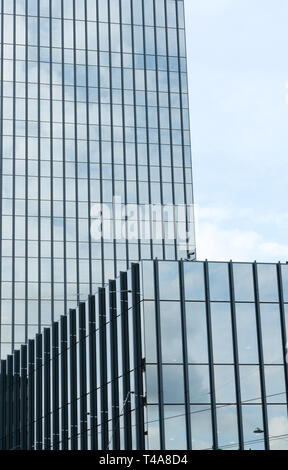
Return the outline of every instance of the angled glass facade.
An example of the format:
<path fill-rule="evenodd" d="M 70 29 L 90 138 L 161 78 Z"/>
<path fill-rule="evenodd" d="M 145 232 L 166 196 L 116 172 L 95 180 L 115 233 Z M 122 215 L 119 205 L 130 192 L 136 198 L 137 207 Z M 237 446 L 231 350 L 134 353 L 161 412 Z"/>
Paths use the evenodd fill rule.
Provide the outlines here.
<path fill-rule="evenodd" d="M 193 222 L 187 210 L 182 215 L 171 220 L 161 209 L 158 215 L 162 224 L 162 239 L 154 239 L 151 220 L 148 213 L 148 234 L 144 240 L 139 234 L 132 239 L 111 237 L 95 239 L 90 229 L 93 224 L 95 204 L 106 204 L 115 215 L 113 196 L 120 196 L 123 204 L 137 204 L 138 211 L 147 204 L 169 205 L 173 207 L 192 204 L 192 185 L 183 0 L 0 0 L 0 152 L 1 158 L 0 211 L 1 215 L 0 272 L 0 340 L 2 357 L 56 319 L 79 301 L 84 300 L 101 285 L 139 259 L 179 259 L 195 249 L 193 235 L 180 243 L 177 237 L 166 237 L 167 232 L 183 226 L 186 230 Z"/>
<path fill-rule="evenodd" d="M 166 261 L 143 261 L 124 273 L 105 288 L 100 288 L 97 294 L 54 324 L 1 363 L 0 386 L 0 449 L 47 449 L 142 450 L 288 450 L 288 370 L 287 359 L 288 265 Z"/>

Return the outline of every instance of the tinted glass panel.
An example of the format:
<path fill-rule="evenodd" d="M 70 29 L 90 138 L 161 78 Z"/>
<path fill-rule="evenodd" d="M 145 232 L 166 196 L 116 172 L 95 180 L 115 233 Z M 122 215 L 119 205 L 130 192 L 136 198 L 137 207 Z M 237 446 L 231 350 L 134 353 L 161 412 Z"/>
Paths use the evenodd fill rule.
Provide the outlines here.
<path fill-rule="evenodd" d="M 235 385 L 234 366 L 222 366 L 218 365 L 214 367 L 215 376 L 216 402 L 220 404 L 221 403 L 235 403 L 236 399 L 235 392 Z"/>
<path fill-rule="evenodd" d="M 187 448 L 186 426 L 185 413 L 185 406 L 164 406 L 164 417 L 166 450 L 181 450 Z"/>
<path fill-rule="evenodd" d="M 143 262 L 142 265 L 142 277 L 143 293 L 144 299 L 154 299 L 154 267 L 153 262 Z"/>
<path fill-rule="evenodd" d="M 284 370 L 284 366 L 265 366 L 265 379 L 266 387 L 267 403 L 281 403 L 286 402 L 287 397 L 285 383 Z"/>
<path fill-rule="evenodd" d="M 259 405 L 243 405 L 242 410 L 243 430 L 244 434 L 245 450 L 264 450 L 265 446 L 264 445 L 263 433 L 260 432 L 263 431 L 263 418 L 262 407 Z M 258 430 L 259 434 L 255 433 L 256 430 Z"/>
<path fill-rule="evenodd" d="M 208 366 L 198 365 L 189 366 L 189 378 L 190 398 L 190 402 L 195 404 L 204 403 L 210 403 L 210 387 L 209 374 L 209 370 Z"/>
<path fill-rule="evenodd" d="M 271 450 L 288 450 L 288 443 L 287 439 L 288 431 L 287 406 L 281 405 L 269 405 L 267 408 L 268 414 L 269 432 L 270 442 L 270 446 Z"/>
<path fill-rule="evenodd" d="M 262 334 L 263 342 L 264 362 L 268 364 L 276 364 L 283 363 L 283 353 L 281 332 L 280 313 L 279 306 L 271 304 L 261 304 L 261 312 Z"/>
<path fill-rule="evenodd" d="M 181 313 L 180 306 L 180 302 L 161 302 L 160 305 L 161 330 L 162 352 L 162 361 L 167 363 L 183 362 L 182 333 Z"/>
<path fill-rule="evenodd" d="M 177 262 L 159 262 L 159 280 L 160 300 L 180 300 L 179 275 L 179 266 Z"/>
<path fill-rule="evenodd" d="M 237 331 L 238 349 L 239 359 L 240 363 L 258 363 L 258 343 L 257 336 L 256 319 L 255 304 L 236 304 L 236 315 Z"/>
<path fill-rule="evenodd" d="M 238 450 L 238 436 L 237 415 L 237 411 L 235 406 L 228 406 L 226 407 L 217 407 L 217 420 L 218 432 L 219 446 L 232 450 Z"/>
<path fill-rule="evenodd" d="M 204 276 L 204 272 L 203 263 L 194 263 L 184 263 L 185 292 L 185 300 L 205 300 L 205 291 Z"/>
<path fill-rule="evenodd" d="M 259 366 L 240 366 L 240 374 L 241 394 L 241 398 L 242 402 L 251 403 L 260 403 L 262 395 L 261 392 L 260 379 Z"/>
<path fill-rule="evenodd" d="M 164 402 L 174 404 L 180 403 L 184 403 L 184 382 L 183 367 L 181 366 L 165 365 L 167 366 L 163 366 L 163 386 Z M 177 387 L 174 385 L 177 384 Z"/>
<path fill-rule="evenodd" d="M 275 265 L 258 265 L 257 270 L 258 268 L 258 273 L 259 293 L 260 301 L 265 302 L 278 302 L 279 298 L 278 290 L 277 273 Z"/>
<path fill-rule="evenodd" d="M 282 273 L 282 281 L 284 300 L 286 302 L 288 302 L 288 265 L 282 265 L 281 269 Z"/>
<path fill-rule="evenodd" d="M 254 301 L 254 289 L 253 274 L 252 265 L 248 264 L 238 264 L 234 263 L 233 266 L 234 285 L 235 297 L 235 301 Z"/>
<path fill-rule="evenodd" d="M 231 310 L 229 304 L 221 303 L 211 303 L 211 309 L 212 331 L 213 344 L 214 362 L 217 363 L 232 363 L 234 358 L 233 355 L 232 324 L 231 323 Z"/>
<path fill-rule="evenodd" d="M 161 446 L 160 445 L 160 436 L 159 415 L 159 410 L 158 406 L 148 406 L 147 409 L 147 423 L 148 435 L 149 449 L 154 450 L 159 450 Z"/>
<path fill-rule="evenodd" d="M 157 361 L 157 350 L 156 329 L 155 306 L 154 302 L 144 302 L 144 317 L 145 339 L 145 353 L 146 361 L 156 363 Z"/>
<path fill-rule="evenodd" d="M 209 271 L 210 293 L 210 297 L 212 301 L 229 301 L 230 299 L 229 279 L 228 274 L 228 267 L 227 263 L 209 263 Z"/>
<path fill-rule="evenodd" d="M 203 363 L 208 362 L 207 330 L 206 319 L 206 305 L 203 303 L 192 303 L 186 302 L 186 319 L 187 333 L 188 355 L 188 361 L 192 363 Z"/>
<path fill-rule="evenodd" d="M 191 408 L 191 416 L 192 438 L 192 450 L 207 450 L 212 449 L 213 443 L 212 431 L 211 412 L 210 408 L 206 405 L 202 406 L 192 405 Z"/>

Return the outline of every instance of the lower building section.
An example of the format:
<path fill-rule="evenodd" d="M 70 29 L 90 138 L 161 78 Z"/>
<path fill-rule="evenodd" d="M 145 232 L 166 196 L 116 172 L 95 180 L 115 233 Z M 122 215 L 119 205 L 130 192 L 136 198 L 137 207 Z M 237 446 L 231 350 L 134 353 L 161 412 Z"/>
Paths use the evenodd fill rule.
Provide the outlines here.
<path fill-rule="evenodd" d="M 275 264 L 221 263 L 155 260 L 133 265 L 131 269 L 109 284 L 69 313 L 1 362 L 0 393 L 0 449 L 57 450 L 137 450 L 211 450 L 288 449 L 288 371 L 286 354 L 288 318 L 288 265 Z"/>

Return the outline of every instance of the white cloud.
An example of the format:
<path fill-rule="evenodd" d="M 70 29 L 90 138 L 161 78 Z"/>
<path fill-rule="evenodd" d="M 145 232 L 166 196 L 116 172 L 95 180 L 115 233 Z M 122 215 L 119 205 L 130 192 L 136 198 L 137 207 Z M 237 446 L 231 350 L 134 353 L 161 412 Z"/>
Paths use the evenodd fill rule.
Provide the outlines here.
<path fill-rule="evenodd" d="M 223 207 L 216 207 L 196 207 L 196 242 L 198 259 L 221 260 L 248 261 L 271 262 L 275 262 L 288 260 L 288 244 L 280 243 L 272 239 L 270 233 L 271 227 L 281 223 L 287 226 L 287 219 L 286 214 L 275 214 L 274 219 L 272 215 L 267 213 L 267 217 L 260 214 L 257 221 L 257 214 L 255 215 L 252 210 L 243 208 Z M 265 230 L 265 222 L 269 226 L 269 230 Z M 253 229 L 248 229 L 249 223 Z M 238 216 L 235 220 L 235 212 Z M 237 226 L 234 225 L 237 220 Z"/>

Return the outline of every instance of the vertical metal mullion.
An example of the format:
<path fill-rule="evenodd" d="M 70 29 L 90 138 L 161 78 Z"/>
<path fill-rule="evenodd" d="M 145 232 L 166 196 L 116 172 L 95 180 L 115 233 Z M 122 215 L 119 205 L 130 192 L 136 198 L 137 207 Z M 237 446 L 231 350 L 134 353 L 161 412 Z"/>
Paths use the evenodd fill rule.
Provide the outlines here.
<path fill-rule="evenodd" d="M 66 205 L 66 136 L 65 121 L 66 117 L 65 106 L 65 61 L 64 38 L 64 0 L 61 0 L 61 32 L 62 54 L 62 143 L 63 165 L 63 250 L 64 272 L 63 280 L 64 296 L 64 312 L 67 313 L 67 247 L 66 224 L 66 212 L 67 214 Z M 64 440 L 66 446 L 66 436 Z"/>
<path fill-rule="evenodd" d="M 281 323 L 282 339 L 283 347 L 283 360 L 285 380 L 287 403 L 288 405 L 288 370 L 287 351 L 288 345 L 287 341 L 286 324 L 286 319 L 284 297 L 283 289 L 282 266 L 280 261 L 277 266 L 277 276 L 278 280 L 279 298 L 280 307 Z"/>
<path fill-rule="evenodd" d="M 91 227 L 91 213 L 90 209 L 91 205 L 91 182 L 90 159 L 90 128 L 89 93 L 88 57 L 88 29 L 87 6 L 87 0 L 84 1 L 85 19 L 85 51 L 86 73 L 86 109 L 87 143 L 87 162 L 88 196 L 88 222 L 89 228 Z M 92 246 L 91 233 L 90 229 L 88 231 L 88 239 L 89 261 L 89 294 L 92 295 Z"/>
<path fill-rule="evenodd" d="M 179 29 L 179 23 L 178 6 L 176 1 L 176 21 L 177 39 L 178 61 L 179 88 L 180 106 L 181 131 L 182 148 L 183 156 L 182 162 L 183 166 L 183 178 L 184 198 L 186 225 L 186 232 L 188 235 L 189 231 L 188 211 L 187 202 L 187 194 L 186 177 L 185 146 L 184 133 L 183 110 L 183 101 L 182 96 L 183 92 L 182 87 L 181 64 L 180 50 Z M 189 254 L 189 242 L 187 234 L 186 242 L 187 254 Z"/>
<path fill-rule="evenodd" d="M 163 248 L 163 259 L 166 260 L 166 246 L 165 242 L 166 238 L 164 218 L 164 212 L 163 208 L 164 204 L 163 185 L 162 159 L 161 138 L 161 133 L 160 110 L 159 90 L 158 67 L 158 46 L 157 42 L 156 21 L 156 8 L 154 0 L 153 2 L 154 28 L 155 56 L 156 80 L 157 109 L 158 138 L 159 161 L 160 183 L 161 204 L 162 222 L 162 230 L 163 238 L 162 242 Z M 145 70 L 147 74 L 146 65 L 146 52 L 144 55 Z M 144 10 L 143 11 L 143 18 L 145 17 Z M 146 96 L 147 94 L 147 86 L 146 88 Z M 145 42 L 144 47 L 146 48 Z M 145 35 L 146 37 L 146 30 Z M 148 112 L 148 105 L 147 110 Z M 147 97 L 146 100 L 147 103 Z M 147 122 L 148 125 L 148 119 Z"/>
<path fill-rule="evenodd" d="M 6 362 L 5 360 L 1 360 L 1 364 L 0 387 L 0 450 L 6 450 L 7 431 L 6 424 L 6 407 L 7 393 L 6 389 L 7 385 L 6 370 Z"/>
<path fill-rule="evenodd" d="M 90 384 L 90 422 L 91 444 L 91 450 L 98 450 L 98 429 L 97 406 L 97 377 L 96 344 L 96 331 L 95 296 L 89 296 L 88 306 L 89 310 L 89 362 Z"/>
<path fill-rule="evenodd" d="M 146 104 L 145 108 L 147 128 L 146 127 L 147 150 L 147 156 L 148 178 L 149 205 L 151 206 L 153 203 L 152 199 L 151 180 L 151 171 L 150 148 L 150 139 L 148 127 L 148 121 L 149 123 L 148 114 L 147 88 L 147 81 L 146 72 L 147 68 L 146 53 L 145 30 L 145 22 L 144 5 L 142 0 L 141 3 L 142 7 L 143 27 L 143 53 L 144 57 L 145 77 L 145 100 Z M 153 233 L 153 228 L 152 213 L 151 208 L 149 212 L 150 224 L 150 237 L 151 237 L 150 241 L 151 259 L 155 258 L 154 257 L 154 249 L 152 233 Z M 136 106 L 136 102 L 135 93 L 134 94 L 134 107 Z M 135 121 L 135 128 L 136 126 L 136 119 Z"/>
<path fill-rule="evenodd" d="M 110 343 L 111 369 L 112 395 L 112 418 L 113 440 L 113 450 L 120 450 L 120 437 L 119 394 L 119 384 L 118 351 L 117 319 L 117 309 L 116 286 L 116 281 L 109 281 L 109 292 L 110 300 L 109 304 L 110 308 L 110 321 L 111 339 Z"/>
<path fill-rule="evenodd" d="M 49 0 L 49 24 L 50 46 L 49 50 L 50 74 L 50 137 L 51 141 L 50 148 L 50 192 L 51 196 L 50 211 L 50 234 L 51 240 L 50 244 L 51 250 L 51 323 L 55 322 L 54 321 L 54 293 L 55 289 L 54 284 L 54 220 L 53 222 L 54 216 L 54 173 L 53 162 L 54 158 L 53 141 L 54 132 L 53 131 L 53 73 L 52 69 L 53 65 L 52 48 L 52 0 Z"/>
<path fill-rule="evenodd" d="M 7 385 L 6 390 L 7 394 L 6 401 L 6 413 L 7 433 L 7 449 L 10 450 L 13 448 L 13 356 L 9 355 L 7 358 Z"/>
<path fill-rule="evenodd" d="M 136 187 L 137 209 L 137 216 L 138 222 L 137 220 L 138 236 L 138 259 L 141 260 L 141 241 L 140 237 L 141 221 L 140 223 L 141 217 L 140 211 L 139 196 L 139 177 L 138 154 L 138 144 L 137 123 L 137 119 L 136 104 L 137 106 L 136 97 L 136 85 L 135 87 L 136 81 L 135 57 L 134 34 L 134 23 L 133 4 L 133 0 L 131 0 L 131 28 L 132 50 L 133 83 L 134 95 L 134 124 L 136 128 L 135 131 L 135 156 L 136 178 Z"/>
<path fill-rule="evenodd" d="M 29 340 L 28 347 L 28 446 L 28 450 L 35 450 L 35 426 L 34 428 L 35 422 L 35 344 L 34 340 Z"/>
<path fill-rule="evenodd" d="M 110 2 L 108 2 L 108 24 L 109 28 L 108 31 L 108 35 L 109 47 L 108 45 L 109 53 L 109 70 L 110 88 L 109 93 L 110 91 L 110 112 L 111 134 L 111 155 L 112 177 L 112 196 L 115 197 L 115 171 L 114 140 L 114 128 L 113 103 L 112 80 L 112 70 L 111 47 L 111 21 Z M 115 205 L 116 204 L 112 203 L 113 219 L 113 242 L 114 264 L 114 277 L 118 276 L 117 275 L 117 258 L 116 237 L 116 233 L 115 226 L 116 222 L 115 211 Z"/>
<path fill-rule="evenodd" d="M 255 297 L 256 319 L 257 328 L 258 348 L 259 360 L 260 376 L 260 380 L 262 400 L 262 412 L 263 416 L 264 436 L 265 450 L 270 450 L 269 433 L 268 421 L 267 404 L 266 390 L 265 375 L 264 360 L 263 345 L 262 337 L 261 316 L 258 278 L 257 264 L 256 261 L 253 265 L 253 274 Z"/>
<path fill-rule="evenodd" d="M 43 369 L 42 371 L 43 363 L 42 336 L 42 334 L 37 334 L 36 337 L 36 450 L 42 450 L 43 444 L 43 429 L 42 425 L 43 419 L 43 386 L 42 382 L 43 376 Z"/>
<path fill-rule="evenodd" d="M 12 187 L 12 292 L 11 296 L 12 304 L 12 354 L 15 346 L 15 251 L 15 233 L 16 227 L 15 223 L 16 187 L 16 143 L 16 13 L 16 0 L 13 0 L 13 66 L 13 140 L 12 149 L 13 161 L 12 180 L 13 178 Z M 0 117 L 3 119 L 3 116 Z"/>
<path fill-rule="evenodd" d="M 100 351 L 100 372 L 101 406 L 101 434 L 102 450 L 106 450 L 109 444 L 108 417 L 108 400 L 107 377 L 107 343 L 106 320 L 106 293 L 105 288 L 99 288 L 99 329 Z"/>
<path fill-rule="evenodd" d="M 27 450 L 27 436 L 28 432 L 27 419 L 28 415 L 27 411 L 28 407 L 28 403 L 27 384 L 28 384 L 27 377 L 27 345 L 21 345 L 21 374 L 20 395 L 21 399 L 20 404 L 20 450 Z"/>
<path fill-rule="evenodd" d="M 167 73 L 168 95 L 168 101 L 169 117 L 170 137 L 171 159 L 171 169 L 172 191 L 172 198 L 174 210 L 174 220 L 175 222 L 177 220 L 175 210 L 176 212 L 175 203 L 176 199 L 175 198 L 175 189 L 174 166 L 173 142 L 172 123 L 171 100 L 170 70 L 169 67 L 169 50 L 168 31 L 167 8 L 166 1 L 164 6 L 165 14 L 165 34 L 166 38 L 167 58 Z M 178 251 L 176 231 L 176 225 L 174 221 L 174 223 L 175 243 L 174 242 L 175 254 L 175 259 L 178 260 Z"/>
<path fill-rule="evenodd" d="M 38 334 L 41 334 L 41 324 L 42 318 L 41 311 L 42 305 L 41 298 L 42 294 L 41 275 L 41 256 L 42 252 L 41 243 L 41 85 L 40 62 L 41 53 L 40 48 L 40 2 L 38 2 L 37 15 L 37 26 L 38 30 L 37 33 L 38 55 L 37 60 L 38 64 L 38 75 L 37 79 L 38 81 L 37 85 L 38 89 Z M 37 339 L 36 341 L 36 351 L 37 349 Z M 36 434 L 37 432 L 37 426 L 38 422 L 36 425 Z M 40 339 L 38 339 L 39 343 L 40 345 Z M 36 382 L 37 380 L 37 374 L 36 376 Z M 36 358 L 36 364 L 37 362 L 37 357 Z"/>
<path fill-rule="evenodd" d="M 144 407 L 143 374 L 142 370 L 143 366 L 142 361 L 142 347 L 141 324 L 140 297 L 140 281 L 139 264 L 135 264 L 133 263 L 131 268 L 132 272 L 131 276 L 132 278 L 132 297 L 133 319 L 134 341 L 134 357 L 135 379 L 135 396 L 136 418 L 136 430 L 137 450 L 145 450 L 145 441 L 144 418 Z"/>
<path fill-rule="evenodd" d="M 70 321 L 70 342 L 69 346 L 70 350 L 70 406 L 71 424 L 70 422 L 71 430 L 71 450 L 78 450 L 78 424 L 77 401 L 77 344 L 76 321 L 76 310 L 70 309 L 69 317 Z"/>
<path fill-rule="evenodd" d="M 129 336 L 128 304 L 128 293 L 127 272 L 120 272 L 120 291 L 121 313 L 122 347 L 122 357 L 123 379 L 123 397 L 125 406 L 123 411 L 124 415 L 124 436 L 125 450 L 132 450 L 132 439 L 131 416 L 131 394 L 130 371 Z"/>
<path fill-rule="evenodd" d="M 127 171 L 126 138 L 126 134 L 125 125 L 126 121 L 125 112 L 125 103 L 124 80 L 124 72 L 123 49 L 123 34 L 122 13 L 122 9 L 121 0 L 117 0 L 119 1 L 119 10 L 120 32 L 120 47 L 121 67 L 122 101 L 122 112 L 123 134 L 123 158 L 124 180 L 123 185 L 124 183 L 124 187 L 125 209 L 127 206 Z M 128 229 L 127 224 L 125 219 L 125 235 L 126 257 L 126 268 L 129 269 L 129 252 L 128 233 Z"/>
<path fill-rule="evenodd" d="M 210 294 L 209 271 L 209 266 L 208 261 L 205 261 L 204 266 L 205 289 L 206 307 L 207 330 L 208 340 L 209 373 L 210 380 L 211 402 L 212 427 L 213 431 L 213 449 L 218 451 L 218 436 L 217 421 L 216 398 L 215 384 L 214 367 L 214 359 L 212 337 L 212 326 L 211 315 Z"/>
<path fill-rule="evenodd" d="M 183 260 L 179 262 L 179 280 L 180 284 L 181 306 L 181 311 L 182 333 L 183 354 L 184 372 L 185 394 L 186 425 L 187 431 L 187 449 L 190 450 L 192 449 L 191 419 L 190 393 L 189 375 L 188 360 L 187 332 L 186 315 L 185 293 L 184 278 L 184 269 Z"/>
<path fill-rule="evenodd" d="M 163 385 L 163 378 L 162 355 L 161 327 L 160 318 L 160 304 L 159 281 L 159 264 L 158 260 L 154 260 L 154 281 L 155 303 L 156 331 L 157 341 L 157 357 L 158 379 L 159 407 L 160 434 L 160 448 L 165 451 L 166 447 L 165 436 L 164 413 L 164 408 Z"/>
<path fill-rule="evenodd" d="M 98 83 L 98 112 L 99 134 L 99 172 L 100 194 L 100 203 L 102 214 L 101 212 L 101 216 L 102 228 L 103 226 L 103 173 L 102 160 L 103 162 L 102 155 L 102 124 L 101 101 L 101 87 L 100 89 L 101 81 L 101 75 L 100 68 L 101 64 L 100 57 L 100 36 L 99 27 L 100 29 L 99 20 L 99 6 L 98 1 L 102 0 L 96 0 L 96 10 L 97 18 L 96 23 L 97 27 L 96 31 L 97 37 L 97 60 L 98 68 L 97 66 L 98 77 L 97 75 Z M 103 231 L 101 234 L 101 265 L 102 283 L 103 287 L 105 283 L 105 276 L 104 253 L 104 244 Z"/>
<path fill-rule="evenodd" d="M 44 450 L 51 450 L 51 363 L 51 331 L 49 328 L 45 328 L 44 331 Z"/>
<path fill-rule="evenodd" d="M 67 316 L 61 316 L 60 320 L 61 342 L 61 450 L 68 450 L 68 437 L 69 433 L 68 428 L 68 344 L 67 321 Z"/>
<path fill-rule="evenodd" d="M 81 450 L 87 450 L 88 446 L 87 425 L 87 373 L 86 366 L 87 368 L 86 345 L 86 312 L 85 303 L 80 303 L 79 308 L 79 350 L 80 356 L 79 360 L 80 382 L 80 433 Z"/>
<path fill-rule="evenodd" d="M 59 324 L 55 321 L 52 326 L 52 429 L 53 435 L 52 444 L 53 450 L 59 450 L 60 446 L 59 445 L 60 434 L 59 423 Z"/>
<path fill-rule="evenodd" d="M 229 266 L 229 275 L 230 295 L 231 317 L 233 344 L 234 363 L 235 379 L 236 390 L 237 410 L 238 431 L 239 441 L 239 450 L 244 450 L 244 435 L 243 428 L 242 405 L 241 388 L 240 373 L 239 362 L 238 343 L 237 326 L 236 317 L 235 294 L 234 280 L 233 263 L 231 260 L 228 266 Z"/>
<path fill-rule="evenodd" d="M 14 363 L 13 386 L 13 410 L 14 408 L 13 415 L 13 450 L 19 450 L 20 444 L 20 351 L 15 349 L 14 354 Z"/>
<path fill-rule="evenodd" d="M 80 301 L 80 286 L 79 247 L 79 201 L 78 178 L 78 122 L 77 99 L 77 72 L 76 37 L 76 7 L 75 0 L 73 0 L 73 37 L 74 49 L 73 51 L 74 57 L 74 112 L 75 150 L 75 207 L 76 239 L 75 241 L 76 245 L 76 268 L 77 290 L 77 303 L 81 302 Z"/>
<path fill-rule="evenodd" d="M 28 143 L 29 127 L 29 123 L 28 119 L 29 115 L 28 110 L 29 96 L 28 83 L 29 85 L 28 66 L 28 40 L 29 36 L 28 29 L 28 1 L 26 1 L 25 10 L 25 341 L 28 342 L 28 324 L 29 320 L 28 315 L 28 307 L 29 285 L 28 281 L 29 277 L 28 268 L 28 259 L 29 255 L 28 242 L 29 238 L 28 223 L 29 206 L 28 202 L 29 198 L 28 185 L 28 173 L 29 175 L 28 166 L 29 158 L 28 154 L 29 150 Z"/>
<path fill-rule="evenodd" d="M 4 2 L 2 1 L 0 6 L 1 10 L 0 20 L 1 22 L 0 55 L 1 55 L 0 60 L 1 64 L 0 69 L 0 155 L 3 156 L 3 67 L 4 61 L 3 57 L 4 49 L 4 12 Z M 3 175 L 2 166 L 3 168 L 3 160 L 4 159 L 0 158 L 0 195 L 1 193 L 0 202 L 0 233 L 2 234 L 2 209 L 3 203 L 2 197 Z M 2 300 L 2 240 L 2 236 L 1 234 L 0 241 L 0 299 Z M 0 303 L 0 357 L 2 357 L 2 322 L 2 301 Z"/>

